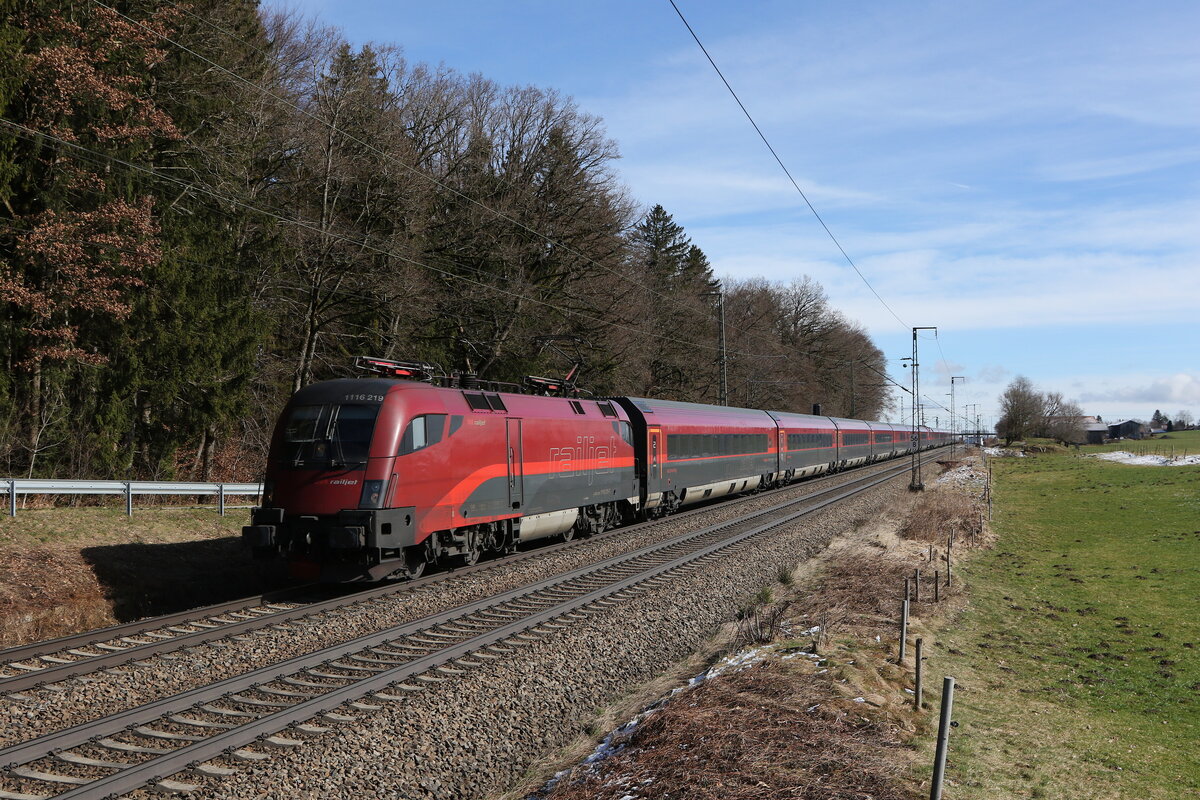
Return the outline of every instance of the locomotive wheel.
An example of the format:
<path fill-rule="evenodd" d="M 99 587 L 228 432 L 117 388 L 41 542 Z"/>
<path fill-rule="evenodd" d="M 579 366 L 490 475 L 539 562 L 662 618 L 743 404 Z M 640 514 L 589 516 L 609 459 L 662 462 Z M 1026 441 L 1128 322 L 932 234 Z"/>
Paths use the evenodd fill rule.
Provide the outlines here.
<path fill-rule="evenodd" d="M 451 562 L 458 567 L 466 567 L 471 566 L 477 563 L 482 553 L 482 549 L 478 533 L 474 531 L 470 531 L 467 535 L 467 539 L 466 548 L 464 552 L 453 557 Z"/>
<path fill-rule="evenodd" d="M 420 545 L 406 548 L 404 552 L 404 557 L 409 579 L 416 579 L 422 576 L 426 569 L 428 563 L 424 545 Z"/>
<path fill-rule="evenodd" d="M 575 539 L 577 534 L 577 525 L 573 525 L 559 535 L 562 542 L 569 542 Z"/>

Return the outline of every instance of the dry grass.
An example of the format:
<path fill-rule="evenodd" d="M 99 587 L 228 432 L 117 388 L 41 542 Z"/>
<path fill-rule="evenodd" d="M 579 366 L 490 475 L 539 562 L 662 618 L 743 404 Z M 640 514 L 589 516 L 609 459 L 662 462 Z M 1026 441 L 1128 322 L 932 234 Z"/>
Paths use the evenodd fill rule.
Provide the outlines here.
<path fill-rule="evenodd" d="M 675 697 L 616 745 L 619 752 L 595 764 L 577 767 L 547 796 L 549 800 L 622 800 L 636 798 L 679 798 L 703 800 L 846 798 L 883 800 L 918 797 L 928 792 L 912 745 L 929 738 L 935 715 L 913 708 L 911 654 L 904 665 L 895 663 L 898 611 L 906 579 L 919 567 L 931 578 L 925 542 L 944 541 L 944 531 L 957 522 L 963 534 L 967 519 L 979 520 L 969 496 L 946 484 L 905 501 L 913 514 L 866 522 L 858 532 L 838 540 L 821 556 L 785 576 L 759 609 L 744 613 L 734 645 L 760 645 L 788 630 L 820 629 L 815 637 L 775 643 L 772 656 L 756 667 L 716 677 Z M 956 587 L 942 592 L 942 604 L 914 603 L 910 634 L 923 635 L 965 601 Z M 793 655 L 811 649 L 821 652 L 821 663 Z M 955 547 L 966 549 L 972 537 L 959 537 Z M 922 598 L 930 600 L 932 585 L 926 581 Z"/>
<path fill-rule="evenodd" d="M 944 545 L 948 535 L 954 535 L 957 541 L 959 537 L 964 536 L 976 541 L 983 533 L 981 526 L 982 519 L 981 512 L 985 510 L 979 499 L 948 487 L 939 487 L 923 493 L 900 529 L 901 535 L 908 540 Z"/>
<path fill-rule="evenodd" d="M 144 616 L 159 614 L 254 593 L 264 587 L 256 566 L 243 551 L 235 535 L 244 515 L 219 516 L 206 510 L 142 511 L 129 518 L 115 509 L 80 508 L 25 511 L 0 521 L 0 648 L 104 626 Z"/>
<path fill-rule="evenodd" d="M 802 800 L 806 798 L 839 799 L 910 800 L 916 796 L 899 779 L 898 760 L 887 753 L 902 747 L 902 741 L 885 725 L 862 714 L 858 704 L 832 695 L 824 678 L 774 665 L 753 668 L 703 684 L 681 696 L 637 728 L 623 745 L 624 751 L 604 761 L 598 770 L 551 793 L 552 800 L 618 800 L 629 797 L 684 798 L 691 800 Z"/>
<path fill-rule="evenodd" d="M 0 648 L 58 636 L 68 632 L 106 626 L 115 623 L 111 605 L 106 601 L 101 585 L 77 549 L 41 547 L 0 547 Z"/>

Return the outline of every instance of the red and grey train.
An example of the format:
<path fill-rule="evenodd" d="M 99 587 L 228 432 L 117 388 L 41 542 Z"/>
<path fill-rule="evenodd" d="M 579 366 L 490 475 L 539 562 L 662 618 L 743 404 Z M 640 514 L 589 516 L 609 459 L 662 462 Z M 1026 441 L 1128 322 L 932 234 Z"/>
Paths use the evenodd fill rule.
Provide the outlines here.
<path fill-rule="evenodd" d="M 566 539 L 600 532 L 629 520 L 661 515 L 702 501 L 780 485 L 795 480 L 950 444 L 949 432 L 887 423 L 630 397 L 590 399 L 439 386 L 423 381 L 373 377 L 325 381 L 303 388 L 289 400 L 275 428 L 268 459 L 262 507 L 255 508 L 242 536 L 258 557 L 286 559 L 291 577 L 335 581 L 415 577 L 430 563 L 472 564 L 485 552 L 510 552 L 522 543 L 549 537 Z M 406 372 L 399 363 L 391 374 Z"/>

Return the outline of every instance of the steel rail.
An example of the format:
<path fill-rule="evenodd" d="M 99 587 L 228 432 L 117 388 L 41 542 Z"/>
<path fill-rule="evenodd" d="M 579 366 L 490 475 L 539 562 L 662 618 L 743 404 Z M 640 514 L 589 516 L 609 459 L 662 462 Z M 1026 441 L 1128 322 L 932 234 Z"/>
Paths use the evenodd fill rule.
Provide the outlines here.
<path fill-rule="evenodd" d="M 315 588 L 310 585 L 141 620 L 0 651 L 0 669 L 21 671 L 10 676 L 0 676 L 0 692 L 11 693 L 92 673 L 187 647 L 218 641 L 233 636 L 377 599 L 383 596 L 408 592 L 453 578 L 553 554 L 564 549 L 640 531 L 707 513 L 712 505 L 703 506 L 663 518 L 620 527 L 588 538 L 538 548 L 517 555 L 438 573 L 403 583 L 386 584 L 349 595 L 316 602 L 236 622 L 219 622 L 219 627 L 189 632 L 169 631 L 170 637 L 140 644 L 121 640 L 162 632 L 169 627 L 211 622 L 213 617 L 276 603 L 302 602 L 288 597 Z M 785 486 L 743 498 L 743 502 L 752 498 L 761 498 L 817 484 L 807 482 Z M 65 664 L 55 660 L 36 668 L 12 666 L 26 660 L 62 659 L 64 653 L 76 658 Z M 88 655 L 68 651 L 104 644 L 102 654 Z M 843 473 L 821 475 L 818 481 L 828 480 Z M 853 478 L 842 485 L 849 485 L 860 478 Z M 865 465 L 857 469 L 867 469 L 875 465 Z"/>
<path fill-rule="evenodd" d="M 237 704 L 231 694 L 252 689 L 319 665 L 335 669 L 364 669 L 332 663 L 353 653 L 425 632 L 456 620 L 524 598 L 535 607 L 527 615 L 489 631 L 446 646 L 410 662 L 382 670 L 357 682 L 349 675 L 322 675 L 352 682 L 282 710 L 268 712 L 249 723 L 184 746 L 62 794 L 58 798 L 91 798 L 126 792 L 209 759 L 260 738 L 264 732 L 275 731 L 333 709 L 380 686 L 388 686 L 513 636 L 520 636 L 547 621 L 629 590 L 640 584 L 704 558 L 904 474 L 908 467 L 902 465 L 879 475 L 866 476 L 830 490 L 785 502 L 745 517 L 686 534 L 438 614 L 232 678 L 0 751 L 0 764 L 14 765 L 29 763 L 81 744 L 158 720 L 169 714 L 224 699 Z M 700 549 L 610 580 L 608 584 L 566 601 L 534 600 L 530 595 L 614 568 L 629 570 L 629 562 L 666 554 L 678 546 L 723 533 L 774 512 L 807 504 L 813 505 L 720 539 Z M 550 606 L 537 610 L 537 606 L 548 602 Z M 854 483 L 863 484 L 851 489 L 844 488 Z"/>
<path fill-rule="evenodd" d="M 43 640 L 0 650 L 0 669 L 12 662 L 53 654 L 73 648 L 114 641 L 126 636 L 138 636 L 170 626 L 205 620 L 210 617 L 269 605 L 273 603 L 297 602 L 289 599 L 287 594 L 311 588 L 306 586 L 290 590 L 282 590 L 154 617 L 146 618 L 48 640 Z M 0 691 L 3 691 L 3 678 L 0 678 Z"/>

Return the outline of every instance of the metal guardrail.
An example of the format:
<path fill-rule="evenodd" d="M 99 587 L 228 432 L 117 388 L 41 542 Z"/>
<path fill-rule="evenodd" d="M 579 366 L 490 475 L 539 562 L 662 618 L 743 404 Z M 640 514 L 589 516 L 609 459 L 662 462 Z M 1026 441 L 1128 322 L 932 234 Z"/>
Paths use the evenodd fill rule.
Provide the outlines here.
<path fill-rule="evenodd" d="M 263 489 L 262 483 L 227 483 L 148 481 L 18 479 L 0 479 L 0 491 L 8 493 L 8 516 L 16 516 L 18 495 L 112 495 L 125 497 L 127 517 L 132 515 L 132 500 L 135 495 L 165 496 L 180 495 L 215 495 L 218 500 L 218 510 L 221 515 L 225 514 L 227 496 L 261 496 Z"/>

